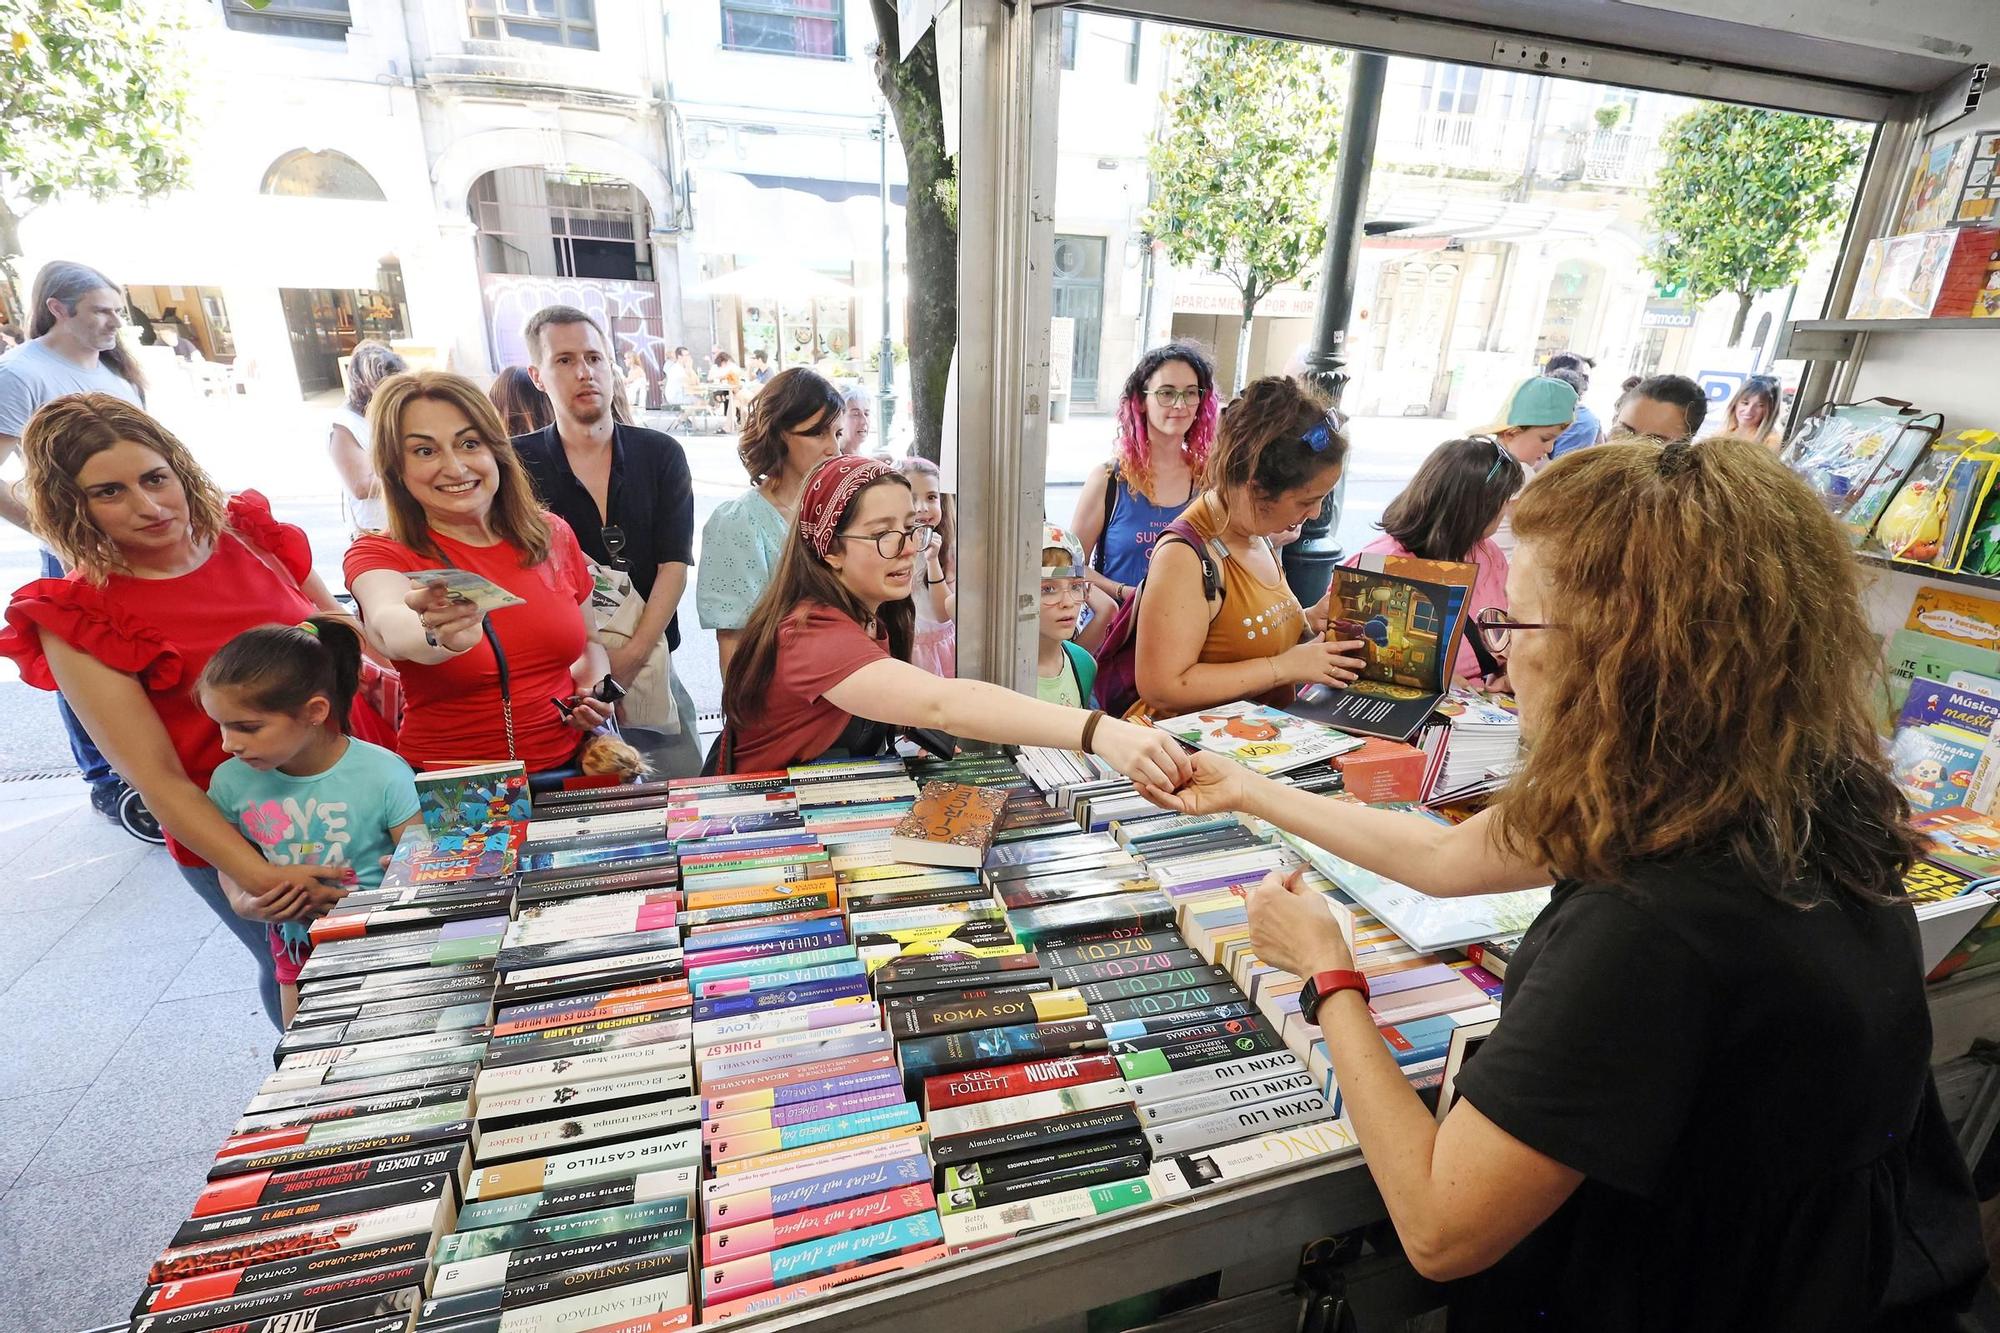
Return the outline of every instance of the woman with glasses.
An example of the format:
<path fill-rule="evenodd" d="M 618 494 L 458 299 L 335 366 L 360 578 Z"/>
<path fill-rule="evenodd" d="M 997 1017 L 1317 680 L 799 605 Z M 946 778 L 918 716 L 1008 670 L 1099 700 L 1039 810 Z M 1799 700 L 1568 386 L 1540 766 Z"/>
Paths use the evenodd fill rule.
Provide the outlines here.
<path fill-rule="evenodd" d="M 1408 484 L 1386 508 L 1380 525 L 1384 533 L 1345 562 L 1357 568 L 1366 554 L 1411 556 L 1426 560 L 1472 563 L 1478 570 L 1468 601 L 1472 607 L 1506 607 L 1507 558 L 1494 540 L 1508 505 L 1527 481 L 1526 469 L 1495 437 L 1483 435 L 1446 442 L 1431 453 Z M 1471 683 L 1484 684 L 1497 673 L 1497 660 L 1482 663 L 1470 633 L 1459 648 L 1457 675 Z"/>
<path fill-rule="evenodd" d="M 1254 381 L 1222 414 L 1207 487 L 1161 538 L 1139 605 L 1135 671 L 1140 703 L 1133 715 L 1176 715 L 1243 698 L 1288 705 L 1302 684 L 1344 686 L 1364 668 L 1359 641 L 1328 642 L 1318 638 L 1328 625 L 1325 601 L 1307 613 L 1290 590 L 1271 539 L 1316 513 L 1339 478 L 1348 445 L 1325 411 L 1290 378 L 1268 377 Z"/>
<path fill-rule="evenodd" d="M 1753 375 L 1748 377 L 1725 405 L 1721 418 L 1721 432 L 1764 445 L 1776 451 L 1782 444 L 1782 435 L 1775 433 L 1779 414 L 1779 387 L 1774 376 Z"/>
<path fill-rule="evenodd" d="M 586 737 L 609 719 L 608 657 L 588 636 L 581 606 L 594 589 L 589 565 L 568 523 L 539 507 L 528 476 L 490 400 L 473 382 L 454 373 L 420 372 L 394 376 L 380 387 L 371 415 L 373 459 L 388 505 L 388 532 L 359 537 L 345 554 L 344 577 L 361 610 L 369 643 L 401 669 L 406 707 L 395 749 L 417 770 L 519 758 L 531 774 L 569 768 Z M 459 569 L 485 578 L 520 601 L 487 613 L 473 602 L 450 594 L 441 580 L 417 586 L 410 572 Z"/>
<path fill-rule="evenodd" d="M 838 390 L 814 371 L 797 366 L 774 375 L 753 399 L 736 451 L 752 485 L 743 495 L 719 504 L 704 525 L 696 581 L 697 610 L 702 627 L 715 631 L 721 672 L 726 682 L 746 624 L 775 571 L 807 477 L 815 465 L 838 452 L 844 403 Z"/>
<path fill-rule="evenodd" d="M 1093 469 L 1086 480 L 1070 526 L 1090 560 L 1092 582 L 1116 603 L 1125 600 L 1145 576 L 1159 535 L 1195 498 L 1205 470 L 1220 411 L 1212 366 L 1206 354 L 1192 342 L 1174 342 L 1148 351 L 1128 377 L 1121 396 L 1114 459 Z"/>
<path fill-rule="evenodd" d="M 1509 965 L 1499 1023 L 1456 1079 L 1460 1098 L 1436 1121 L 1399 1070 L 1368 1010 L 1367 985 L 1325 902 L 1295 879 L 1268 878 L 1248 900 L 1252 946 L 1262 960 L 1310 981 L 1301 1011 L 1324 1039 L 1347 1114 L 1411 1261 L 1424 1276 L 1453 1281 L 1453 1329 L 1824 1330 L 1956 1328 L 1947 1313 L 1985 1270 L 1971 1185 L 1928 1076 L 1931 1041 L 1916 922 L 1901 881 L 1921 849 L 1875 736 L 1879 655 L 1843 530 L 1763 447 L 1727 437 L 1701 444 L 1614 441 L 1558 461 L 1525 492 L 1514 514 L 1513 613 L 1482 616 L 1494 649 L 1508 656 L 1526 747 L 1526 763 L 1490 809 L 1457 826 L 1293 791 L 1204 754 L 1186 791 L 1147 793 L 1173 810 L 1249 812 L 1435 896 L 1556 886 Z"/>
<path fill-rule="evenodd" d="M 1188 772 L 1182 749 L 1161 731 L 1032 700 L 978 680 L 941 678 L 909 663 L 914 614 L 910 599 L 915 571 L 934 537 L 931 528 L 918 522 L 908 478 L 876 460 L 843 455 L 823 462 L 811 473 L 774 577 L 746 627 L 724 695 L 725 729 L 708 767 L 722 773 L 769 771 L 833 755 L 863 756 L 887 752 L 896 727 L 929 728 L 967 739 L 1085 749 L 1136 780 L 1175 788 Z"/>

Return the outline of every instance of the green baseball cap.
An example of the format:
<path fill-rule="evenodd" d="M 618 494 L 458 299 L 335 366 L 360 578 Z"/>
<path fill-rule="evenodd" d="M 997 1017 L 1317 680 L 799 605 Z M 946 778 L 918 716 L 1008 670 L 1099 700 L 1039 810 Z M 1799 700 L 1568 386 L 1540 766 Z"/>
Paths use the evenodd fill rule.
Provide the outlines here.
<path fill-rule="evenodd" d="M 1515 391 L 1508 407 L 1504 425 L 1511 427 L 1533 427 L 1567 425 L 1575 419 L 1579 399 L 1576 391 L 1568 384 L 1550 377 L 1535 377 L 1527 380 Z"/>

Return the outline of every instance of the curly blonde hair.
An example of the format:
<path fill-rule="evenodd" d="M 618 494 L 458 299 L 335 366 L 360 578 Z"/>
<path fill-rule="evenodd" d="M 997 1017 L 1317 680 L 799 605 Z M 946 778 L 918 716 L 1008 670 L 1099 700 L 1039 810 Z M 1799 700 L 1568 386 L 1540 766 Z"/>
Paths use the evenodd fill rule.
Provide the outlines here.
<path fill-rule="evenodd" d="M 1720 437 L 1697 444 L 1638 441 L 1607 444 L 1560 459 L 1525 490 L 1513 515 L 1514 534 L 1532 556 L 1561 645 L 1544 690 L 1541 733 L 1498 805 L 1502 844 L 1570 877 L 1615 882 L 1634 864 L 1688 853 L 1726 857 L 1779 901 L 1802 907 L 1826 900 L 1894 901 L 1918 846 L 1905 803 L 1882 757 L 1875 726 L 1882 653 L 1863 612 L 1858 569 L 1842 532 L 1813 494 L 1760 444 Z"/>
<path fill-rule="evenodd" d="M 65 563 L 99 586 L 113 573 L 130 572 L 131 567 L 115 541 L 99 529 L 77 476 L 90 458 L 125 441 L 158 453 L 175 475 L 183 491 L 194 541 L 211 543 L 226 527 L 226 497 L 180 440 L 145 411 L 114 395 L 84 392 L 56 399 L 39 409 L 24 428 L 22 447 L 26 467 L 25 496 L 32 529 Z"/>

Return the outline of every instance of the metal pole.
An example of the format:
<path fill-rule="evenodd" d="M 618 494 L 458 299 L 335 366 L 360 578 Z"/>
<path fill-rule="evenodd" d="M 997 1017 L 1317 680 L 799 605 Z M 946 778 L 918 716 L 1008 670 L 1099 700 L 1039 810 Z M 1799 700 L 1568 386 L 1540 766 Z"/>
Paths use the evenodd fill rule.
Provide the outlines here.
<path fill-rule="evenodd" d="M 1306 381 L 1337 410 L 1347 383 L 1345 340 L 1352 311 L 1359 250 L 1365 219 L 1366 190 L 1372 167 L 1388 58 L 1383 54 L 1361 52 L 1354 55 L 1320 278 L 1314 336 L 1306 358 Z M 1288 582 L 1302 603 L 1312 606 L 1324 595 L 1341 552 L 1335 538 L 1344 491 L 1344 480 L 1330 496 L 1321 513 L 1306 523 L 1299 539 L 1285 548 L 1282 556 Z"/>
<path fill-rule="evenodd" d="M 878 114 L 881 245 L 881 332 L 878 381 L 879 417 L 876 427 L 877 439 L 885 445 L 890 436 L 895 410 L 893 341 L 891 331 L 891 251 L 888 111 L 885 104 Z"/>

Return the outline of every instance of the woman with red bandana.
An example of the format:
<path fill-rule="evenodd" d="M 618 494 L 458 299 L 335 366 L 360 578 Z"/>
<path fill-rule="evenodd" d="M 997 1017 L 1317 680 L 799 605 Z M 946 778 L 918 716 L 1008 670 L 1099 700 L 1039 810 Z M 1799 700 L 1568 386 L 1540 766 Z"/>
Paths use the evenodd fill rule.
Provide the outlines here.
<path fill-rule="evenodd" d="M 974 740 L 1085 749 L 1136 780 L 1176 788 L 1189 772 L 1184 753 L 1164 732 L 1029 698 L 977 680 L 941 678 L 909 663 L 915 613 L 910 600 L 913 574 L 935 534 L 917 519 L 909 479 L 885 464 L 861 457 L 839 456 L 820 463 L 809 476 L 773 578 L 745 626 L 724 693 L 726 727 L 709 767 L 720 772 L 767 771 L 834 755 L 870 755 L 885 752 L 896 727 L 929 728 Z"/>

